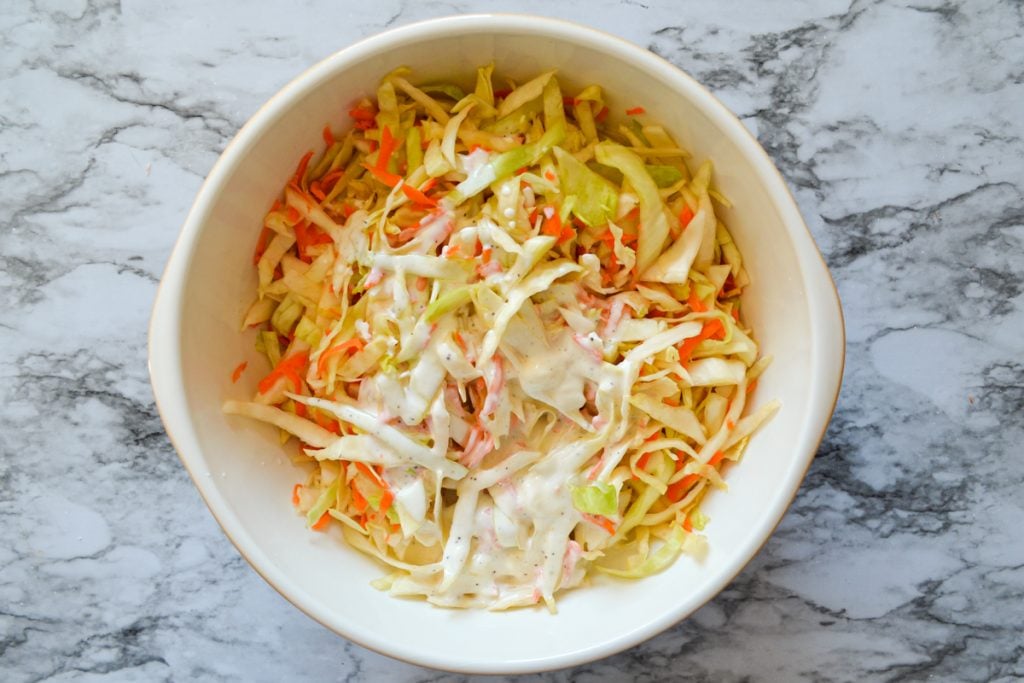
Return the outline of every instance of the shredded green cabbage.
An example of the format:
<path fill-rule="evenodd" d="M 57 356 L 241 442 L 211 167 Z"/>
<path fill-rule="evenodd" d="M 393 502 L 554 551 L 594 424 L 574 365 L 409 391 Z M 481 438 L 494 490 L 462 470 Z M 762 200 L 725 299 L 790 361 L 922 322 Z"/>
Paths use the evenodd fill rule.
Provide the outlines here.
<path fill-rule="evenodd" d="M 298 440 L 297 462 L 308 463 L 308 477 L 293 490 L 293 503 L 315 531 L 337 520 L 348 544 L 388 565 L 392 573 L 374 585 L 396 596 L 417 596 L 439 606 L 499 609 L 543 603 L 553 610 L 555 593 L 582 584 L 594 571 L 635 579 L 666 569 L 683 553 L 699 559 L 706 547 L 700 504 L 708 490 L 725 488 L 721 464 L 738 462 L 751 437 L 780 407 L 773 401 L 747 409 L 748 392 L 768 364 L 743 319 L 740 296 L 749 282 L 739 248 L 715 214 L 712 164 L 694 166 L 665 129 L 633 115 L 625 123 L 608 113 L 602 88 L 593 84 L 573 93 L 553 70 L 511 88 L 486 64 L 468 76 L 419 84 L 406 67 L 387 74 L 371 98 L 352 103 L 344 135 L 327 130 L 322 153 L 304 158 L 264 220 L 256 256 L 257 288 L 242 320 L 268 365 L 251 401 L 226 401 L 222 410 L 274 426 L 282 442 Z"/>

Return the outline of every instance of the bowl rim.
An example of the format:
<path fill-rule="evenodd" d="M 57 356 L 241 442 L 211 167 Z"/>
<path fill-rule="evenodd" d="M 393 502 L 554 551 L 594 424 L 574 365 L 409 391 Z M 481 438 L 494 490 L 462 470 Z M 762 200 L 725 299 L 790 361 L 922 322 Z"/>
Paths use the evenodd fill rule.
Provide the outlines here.
<path fill-rule="evenodd" d="M 302 612 L 335 633 L 370 650 L 410 664 L 466 674 L 520 674 L 561 669 L 611 656 L 652 638 L 693 614 L 731 583 L 767 543 L 790 506 L 818 450 L 838 401 L 845 364 L 845 322 L 837 287 L 783 177 L 755 137 L 729 109 L 692 76 L 665 59 L 621 37 L 572 21 L 527 14 L 490 12 L 439 17 L 400 26 L 364 38 L 333 53 L 301 72 L 262 104 L 232 138 L 203 181 L 174 244 L 156 292 L 148 332 L 148 369 L 157 410 L 173 447 L 212 515 L 236 549 L 265 581 Z M 808 305 L 813 330 L 818 332 L 812 355 L 820 365 L 813 374 L 811 407 L 802 424 L 820 424 L 820 431 L 799 456 L 765 515 L 758 541 L 739 550 L 731 565 L 692 604 L 668 610 L 642 627 L 609 641 L 570 652 L 530 659 L 470 663 L 445 655 L 416 656 L 387 640 L 342 626 L 276 567 L 248 534 L 213 482 L 199 474 L 191 460 L 200 448 L 187 413 L 180 350 L 184 278 L 197 246 L 197 239 L 213 205 L 220 185 L 233 173 L 239 159 L 294 101 L 349 64 L 398 44 L 461 34 L 467 31 L 503 33 L 536 32 L 588 46 L 647 71 L 655 72 L 688 97 L 721 127 L 742 152 L 772 200 L 794 240 L 793 245 L 803 282 L 828 283 L 828 287 L 807 287 Z"/>

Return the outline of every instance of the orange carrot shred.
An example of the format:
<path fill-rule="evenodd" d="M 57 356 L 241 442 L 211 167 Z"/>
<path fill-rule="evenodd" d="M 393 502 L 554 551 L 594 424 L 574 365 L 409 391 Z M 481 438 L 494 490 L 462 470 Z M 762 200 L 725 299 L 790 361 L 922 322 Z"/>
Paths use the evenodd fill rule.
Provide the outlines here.
<path fill-rule="evenodd" d="M 366 344 L 361 338 L 355 337 L 351 339 L 327 349 L 320 356 L 317 363 L 317 371 L 321 376 L 326 368 L 328 360 L 332 357 L 350 350 L 360 351 Z"/>
<path fill-rule="evenodd" d="M 695 312 L 704 312 L 708 310 L 707 306 L 702 303 L 701 299 L 697 295 L 695 290 L 691 289 L 687 302 L 691 309 Z"/>
<path fill-rule="evenodd" d="M 349 112 L 350 117 L 358 121 L 366 121 L 373 122 L 376 115 L 372 108 L 366 107 L 353 107 Z"/>
<path fill-rule="evenodd" d="M 415 204 L 422 206 L 434 207 L 438 204 L 437 200 L 427 196 L 423 192 L 408 184 L 402 184 L 402 192 Z"/>
<path fill-rule="evenodd" d="M 378 171 L 386 171 L 392 155 L 396 147 L 396 142 L 388 126 L 384 126 L 381 133 L 381 137 L 380 146 L 377 159 L 375 166 Z"/>
<path fill-rule="evenodd" d="M 323 128 L 322 135 L 324 142 L 329 147 L 335 143 L 335 139 L 329 125 L 328 125 Z"/>
<path fill-rule="evenodd" d="M 680 225 L 685 229 L 693 218 L 694 214 L 688 205 L 684 204 L 679 216 Z"/>
<path fill-rule="evenodd" d="M 324 512 L 322 516 L 318 520 L 318 521 L 311 526 L 311 529 L 315 531 L 323 531 L 328 525 L 331 519 L 329 512 Z"/>
<path fill-rule="evenodd" d="M 319 181 L 314 181 L 310 183 L 310 193 L 320 201 L 322 202 L 326 199 L 326 195 L 322 189 Z"/>
<path fill-rule="evenodd" d="M 234 369 L 232 373 L 231 378 L 232 383 L 237 383 L 237 382 L 246 368 L 247 366 L 247 361 L 243 361 Z"/>
<path fill-rule="evenodd" d="M 688 532 L 693 532 L 693 526 L 689 515 L 687 515 L 682 524 L 684 530 Z"/>
<path fill-rule="evenodd" d="M 253 257 L 253 264 L 256 265 L 259 261 L 266 249 L 271 232 L 272 232 L 270 228 L 264 227 L 261 232 L 258 238 Z"/>
<path fill-rule="evenodd" d="M 626 114 L 630 116 L 645 114 L 646 110 L 642 106 L 638 106 L 626 110 Z"/>
<path fill-rule="evenodd" d="M 557 237 L 561 237 L 562 233 L 562 223 L 559 215 L 557 211 L 555 211 L 550 218 L 545 219 L 541 228 L 541 232 L 546 235 Z"/>
<path fill-rule="evenodd" d="M 384 483 L 378 474 L 364 463 L 362 462 L 356 462 L 355 465 L 358 470 L 379 485 L 383 487 Z"/>
<path fill-rule="evenodd" d="M 268 392 L 274 385 L 279 378 L 286 377 L 292 381 L 297 393 L 301 388 L 301 379 L 297 373 L 308 364 L 308 352 L 304 351 L 293 355 L 280 361 L 278 365 L 259 383 L 258 388 L 259 393 L 264 394 Z"/>
<path fill-rule="evenodd" d="M 341 431 L 339 423 L 337 421 L 327 417 L 321 412 L 321 411 L 317 410 L 314 413 L 314 418 L 318 425 L 337 435 L 341 436 Z"/>
<path fill-rule="evenodd" d="M 353 479 L 351 483 L 352 505 L 357 511 L 362 512 L 366 510 L 368 506 L 368 502 L 358 489 Z"/>
<path fill-rule="evenodd" d="M 719 339 L 724 339 L 724 328 L 720 320 L 716 319 L 708 320 L 704 325 L 701 332 L 696 336 L 686 339 L 677 347 L 680 358 L 680 363 L 684 365 L 688 363 L 693 352 L 700 343 L 705 340 L 710 338 Z"/>
<path fill-rule="evenodd" d="M 363 167 L 367 169 L 375 178 L 388 187 L 394 187 L 403 179 L 399 175 L 390 173 L 384 170 L 369 165 L 364 163 Z"/>
<path fill-rule="evenodd" d="M 308 263 L 312 260 L 305 250 L 309 244 L 309 239 L 307 233 L 308 224 L 304 221 L 300 221 L 293 226 L 296 239 L 296 245 L 299 258 Z"/>
<path fill-rule="evenodd" d="M 588 521 L 593 523 L 601 527 L 611 535 L 614 535 L 615 531 L 615 526 L 611 519 L 603 516 L 585 513 L 581 516 Z"/>
<path fill-rule="evenodd" d="M 302 181 L 304 177 L 309 163 L 313 154 L 313 150 L 309 150 L 302 158 L 299 163 L 294 176 L 293 179 L 296 185 L 301 185 Z"/>
<path fill-rule="evenodd" d="M 300 503 L 300 499 L 299 492 L 303 485 L 300 484 L 295 484 L 292 491 L 292 502 L 293 506 L 298 506 Z"/>

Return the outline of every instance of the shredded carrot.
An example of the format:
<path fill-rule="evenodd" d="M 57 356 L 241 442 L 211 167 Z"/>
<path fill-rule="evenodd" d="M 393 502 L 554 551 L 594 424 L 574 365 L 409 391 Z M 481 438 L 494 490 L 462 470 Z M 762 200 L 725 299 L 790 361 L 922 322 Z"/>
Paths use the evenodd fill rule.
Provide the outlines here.
<path fill-rule="evenodd" d="M 599 123 L 603 123 L 607 118 L 609 114 L 609 110 L 607 106 L 604 106 L 600 111 L 595 117 L 595 121 Z"/>
<path fill-rule="evenodd" d="M 312 195 L 317 199 L 322 202 L 326 199 L 326 195 L 322 189 L 319 181 L 312 181 L 309 188 Z"/>
<path fill-rule="evenodd" d="M 364 163 L 363 167 L 367 169 L 375 178 L 388 187 L 394 187 L 403 179 L 399 175 L 390 173 L 386 171 L 369 165 Z"/>
<path fill-rule="evenodd" d="M 296 208 L 292 206 L 285 207 L 285 218 L 286 222 L 290 225 L 294 225 L 301 220 L 301 215 Z"/>
<path fill-rule="evenodd" d="M 320 185 L 324 191 L 329 192 L 331 191 L 338 180 L 342 177 L 343 173 L 342 169 L 338 169 L 325 174 L 319 181 Z"/>
<path fill-rule="evenodd" d="M 371 479 L 379 486 L 386 489 L 385 483 L 377 473 L 363 462 L 355 462 L 354 464 L 359 471 Z"/>
<path fill-rule="evenodd" d="M 231 378 L 232 383 L 237 383 L 237 382 L 246 368 L 247 366 L 247 361 L 243 361 L 234 369 L 232 373 Z"/>
<path fill-rule="evenodd" d="M 724 340 L 725 332 L 723 323 L 718 318 L 707 321 L 704 325 L 701 334 L 702 338 L 709 339 Z"/>
<path fill-rule="evenodd" d="M 424 291 L 427 289 L 429 282 L 427 278 L 420 276 L 415 280 L 415 286 L 418 291 Z"/>
<path fill-rule="evenodd" d="M 323 352 L 320 356 L 317 363 L 317 369 L 318 375 L 322 375 L 326 369 L 327 361 L 332 357 L 350 350 L 358 351 L 365 347 L 365 343 L 360 337 L 355 337 L 332 347 Z"/>
<path fill-rule="evenodd" d="M 299 163 L 292 181 L 297 185 L 301 185 L 309 163 L 314 152 L 310 149 L 302 158 Z"/>
<path fill-rule="evenodd" d="M 569 96 L 563 96 L 563 106 L 574 106 L 577 104 L 577 100 L 573 97 Z"/>
<path fill-rule="evenodd" d="M 467 350 L 467 346 L 460 332 L 456 331 L 453 334 L 453 338 L 456 343 L 460 348 L 461 350 L 465 351 Z"/>
<path fill-rule="evenodd" d="M 416 205 L 432 207 L 436 207 L 438 203 L 437 200 L 427 196 L 423 192 L 408 184 L 403 184 L 401 189 L 404 194 Z"/>
<path fill-rule="evenodd" d="M 542 234 L 561 238 L 563 230 L 562 222 L 558 212 L 555 211 L 550 218 L 546 218 L 542 225 L 541 230 Z"/>
<path fill-rule="evenodd" d="M 691 291 L 689 296 L 687 302 L 691 309 L 695 312 L 706 312 L 708 308 L 697 295 L 695 290 L 691 288 Z"/>
<path fill-rule="evenodd" d="M 266 249 L 271 232 L 272 232 L 270 228 L 264 227 L 259 236 L 256 245 L 253 257 L 253 264 L 256 265 L 259 261 Z"/>
<path fill-rule="evenodd" d="M 342 213 L 345 218 L 349 218 L 356 210 L 356 207 L 351 204 L 346 203 L 342 207 Z"/>
<path fill-rule="evenodd" d="M 566 242 L 570 241 L 576 237 L 576 232 L 570 223 L 569 225 L 564 226 L 560 234 L 558 239 L 557 244 L 562 244 Z"/>
<path fill-rule="evenodd" d="M 308 351 L 303 351 L 281 360 L 278 365 L 259 383 L 258 390 L 260 394 L 265 394 L 271 389 L 279 378 L 284 377 L 290 379 L 295 386 L 295 392 L 301 391 L 301 379 L 297 373 L 306 366 L 308 362 Z"/>
<path fill-rule="evenodd" d="M 721 321 L 716 318 L 706 322 L 698 335 L 685 340 L 677 347 L 680 358 L 680 363 L 684 365 L 688 363 L 693 352 L 700 343 L 707 339 L 713 338 L 718 339 L 724 339 L 724 328 Z"/>
<path fill-rule="evenodd" d="M 375 167 L 379 171 L 386 171 L 392 155 L 395 150 L 397 144 L 388 126 L 384 126 L 381 132 L 381 142 Z"/>
<path fill-rule="evenodd" d="M 691 474 L 684 477 L 680 480 L 667 488 L 665 495 L 671 502 L 677 502 L 682 499 L 684 495 L 701 477 L 696 474 Z M 724 451 L 718 451 L 709 459 L 707 464 L 713 467 L 717 466 L 724 456 Z M 677 463 L 677 469 L 681 469 L 682 465 L 682 457 Z"/>
<path fill-rule="evenodd" d="M 317 522 L 312 525 L 311 529 L 315 531 L 323 531 L 328 525 L 331 519 L 329 512 L 324 512 Z"/>
<path fill-rule="evenodd" d="M 358 489 L 353 479 L 350 485 L 352 497 L 352 502 L 353 506 L 357 511 L 362 512 L 366 510 L 368 506 L 368 502 Z"/>
<path fill-rule="evenodd" d="M 349 112 L 350 117 L 357 121 L 367 121 L 371 122 L 375 121 L 376 113 L 371 107 L 353 107 Z"/>
<path fill-rule="evenodd" d="M 581 515 L 586 520 L 599 526 L 609 533 L 610 535 L 614 535 L 615 531 L 615 526 L 611 519 L 603 516 L 584 513 Z"/>
<path fill-rule="evenodd" d="M 733 422 L 731 419 L 726 421 L 726 426 L 729 431 L 734 430 L 736 426 L 734 420 Z"/>
<path fill-rule="evenodd" d="M 335 143 L 335 139 L 329 125 L 328 125 L 323 128 L 322 135 L 324 142 L 329 147 Z"/>
<path fill-rule="evenodd" d="M 380 504 L 380 508 L 379 512 L 382 514 L 386 513 L 391 506 L 394 500 L 394 494 L 388 489 L 384 489 L 381 499 Z"/>
<path fill-rule="evenodd" d="M 544 177 L 551 182 L 554 182 L 558 179 L 554 172 L 549 169 L 544 172 Z"/>
<path fill-rule="evenodd" d="M 484 265 L 490 263 L 492 256 L 492 251 L 491 247 L 487 247 L 482 249 L 481 258 Z"/>
<path fill-rule="evenodd" d="M 754 391 L 757 385 L 757 379 L 755 379 L 748 385 L 746 389 L 746 393 L 749 394 Z"/>
<path fill-rule="evenodd" d="M 306 253 L 306 249 L 309 245 L 309 238 L 307 234 L 308 223 L 301 221 L 294 225 L 294 230 L 298 255 L 300 259 L 308 263 L 313 259 Z"/>
<path fill-rule="evenodd" d="M 646 110 L 642 106 L 638 106 L 626 110 L 626 114 L 630 116 L 645 114 Z"/>
<path fill-rule="evenodd" d="M 688 205 L 684 204 L 679 216 L 680 225 L 685 229 L 693 218 L 694 214 Z"/>
<path fill-rule="evenodd" d="M 292 502 L 293 506 L 298 506 L 300 503 L 300 499 L 299 492 L 302 487 L 302 484 L 295 484 L 293 488 L 292 495 Z"/>
<path fill-rule="evenodd" d="M 693 526 L 689 515 L 687 515 L 684 520 L 682 525 L 684 530 L 688 532 L 693 532 Z"/>
<path fill-rule="evenodd" d="M 337 421 L 326 416 L 320 410 L 314 410 L 313 413 L 314 418 L 317 424 L 335 434 L 340 436 L 340 427 Z"/>

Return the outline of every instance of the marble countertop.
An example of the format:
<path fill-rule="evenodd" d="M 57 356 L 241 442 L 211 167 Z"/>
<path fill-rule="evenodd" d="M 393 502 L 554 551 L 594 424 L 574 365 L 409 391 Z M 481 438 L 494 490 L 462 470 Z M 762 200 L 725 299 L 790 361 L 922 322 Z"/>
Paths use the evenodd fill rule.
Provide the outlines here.
<path fill-rule="evenodd" d="M 11 682 L 71 680 L 459 680 L 387 659 L 344 641 L 300 613 L 259 578 L 220 532 L 169 445 L 153 404 L 146 369 L 146 325 L 158 279 L 192 198 L 221 149 L 260 103 L 306 66 L 364 36 L 431 15 L 502 9 L 579 19 L 648 47 L 705 82 L 754 131 L 786 176 L 838 283 L 848 323 L 847 375 L 834 419 L 795 504 L 763 551 L 727 589 L 687 621 L 630 652 L 547 678 L 560 681 L 668 680 L 759 681 L 1009 680 L 1024 676 L 1024 251 L 1024 5 L 1010 0 L 959 2 L 953 0 L 679 3 L 633 0 L 414 3 L 403 0 L 286 3 L 15 0 L 0 8 L 0 195 L 9 209 L 0 220 L 0 375 L 0 522 L 0 678 Z"/>

